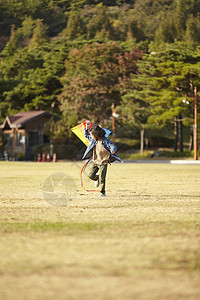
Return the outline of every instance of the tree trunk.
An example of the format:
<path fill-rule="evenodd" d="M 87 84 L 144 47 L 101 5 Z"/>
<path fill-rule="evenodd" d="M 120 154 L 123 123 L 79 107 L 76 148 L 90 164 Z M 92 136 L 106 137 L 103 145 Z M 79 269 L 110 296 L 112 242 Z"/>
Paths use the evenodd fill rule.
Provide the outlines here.
<path fill-rule="evenodd" d="M 143 153 L 144 149 L 144 129 L 141 129 L 140 132 L 140 153 Z"/>
<path fill-rule="evenodd" d="M 177 117 L 174 117 L 174 151 L 177 151 L 178 145 L 178 126 Z"/>
<path fill-rule="evenodd" d="M 178 131 L 179 135 L 179 151 L 182 152 L 183 152 L 183 127 L 182 122 L 181 118 L 182 120 L 182 116 L 180 113 L 179 118 L 178 127 L 179 127 Z"/>
<path fill-rule="evenodd" d="M 145 149 L 148 150 L 149 142 L 149 140 L 146 136 L 145 138 Z"/>

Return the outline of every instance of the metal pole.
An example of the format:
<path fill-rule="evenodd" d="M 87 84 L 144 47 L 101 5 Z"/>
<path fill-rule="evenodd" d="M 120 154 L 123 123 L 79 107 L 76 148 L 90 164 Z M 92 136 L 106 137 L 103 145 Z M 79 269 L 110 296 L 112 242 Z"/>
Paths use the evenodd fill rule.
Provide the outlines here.
<path fill-rule="evenodd" d="M 114 108 L 114 103 L 112 103 L 112 133 L 113 141 L 115 144 L 115 123 Z"/>
<path fill-rule="evenodd" d="M 194 160 L 198 160 L 198 148 L 197 133 L 197 87 L 194 87 Z"/>

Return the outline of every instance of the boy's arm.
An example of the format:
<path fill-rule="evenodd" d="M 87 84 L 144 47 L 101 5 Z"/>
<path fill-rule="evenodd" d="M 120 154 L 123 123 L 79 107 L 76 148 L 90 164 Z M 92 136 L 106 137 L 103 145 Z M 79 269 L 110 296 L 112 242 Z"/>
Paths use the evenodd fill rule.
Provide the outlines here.
<path fill-rule="evenodd" d="M 109 148 L 111 153 L 114 154 L 117 150 L 117 148 L 115 144 L 113 143 L 108 139 L 108 148 Z"/>
<path fill-rule="evenodd" d="M 84 135 L 87 139 L 91 141 L 92 139 L 92 138 L 88 130 L 91 123 L 89 120 L 86 120 L 86 127 L 84 129 Z"/>

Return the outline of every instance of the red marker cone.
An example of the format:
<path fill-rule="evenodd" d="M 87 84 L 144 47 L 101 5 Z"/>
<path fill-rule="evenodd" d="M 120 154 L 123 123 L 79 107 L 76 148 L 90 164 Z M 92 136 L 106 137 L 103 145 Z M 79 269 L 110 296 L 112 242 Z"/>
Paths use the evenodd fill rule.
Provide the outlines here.
<path fill-rule="evenodd" d="M 41 162 L 41 155 L 42 154 L 38 153 L 37 162 Z"/>
<path fill-rule="evenodd" d="M 50 155 L 51 154 L 47 153 L 47 162 L 50 162 Z"/>
<path fill-rule="evenodd" d="M 53 162 L 54 162 L 58 161 L 56 159 L 56 153 L 53 153 Z"/>

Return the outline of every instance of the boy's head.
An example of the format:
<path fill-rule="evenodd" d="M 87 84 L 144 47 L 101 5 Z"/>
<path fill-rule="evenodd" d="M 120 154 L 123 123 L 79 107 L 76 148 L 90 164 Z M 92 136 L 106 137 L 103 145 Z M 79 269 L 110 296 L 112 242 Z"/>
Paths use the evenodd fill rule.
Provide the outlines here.
<path fill-rule="evenodd" d="M 105 131 L 99 126 L 98 125 L 94 125 L 90 130 L 89 128 L 89 131 L 92 137 L 93 138 L 97 140 L 101 140 L 105 135 Z"/>

